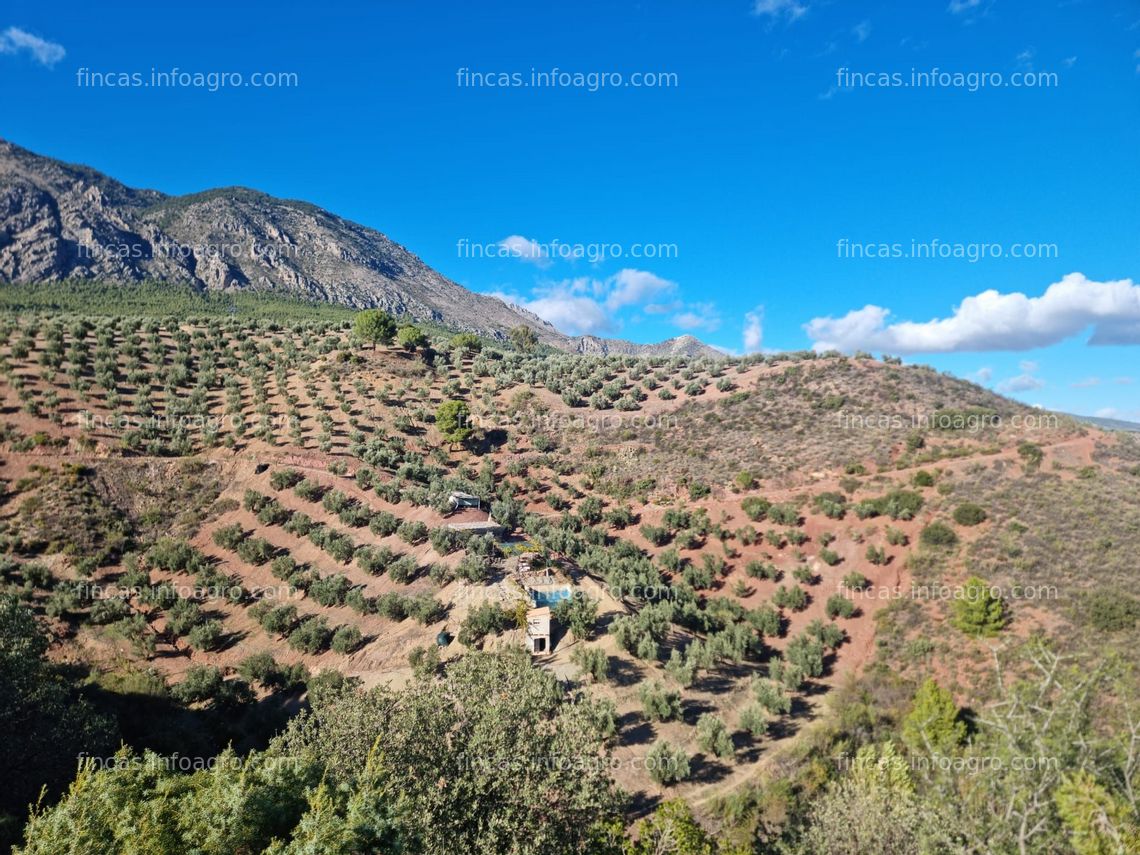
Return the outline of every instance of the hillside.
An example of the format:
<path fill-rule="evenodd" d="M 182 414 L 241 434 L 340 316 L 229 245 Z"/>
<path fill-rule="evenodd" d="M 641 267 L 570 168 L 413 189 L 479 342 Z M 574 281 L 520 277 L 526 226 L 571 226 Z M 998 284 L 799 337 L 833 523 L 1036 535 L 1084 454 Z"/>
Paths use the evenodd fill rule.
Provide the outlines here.
<path fill-rule="evenodd" d="M 119 734 L 135 751 L 250 750 L 332 680 L 415 692 L 425 675 L 526 640 L 515 616 L 536 591 L 567 592 L 573 607 L 556 607 L 553 652 L 535 663 L 597 702 L 613 780 L 625 794 L 624 816 L 635 818 L 678 795 L 736 835 L 803 809 L 781 786 L 809 796 L 819 767 L 833 768 L 854 737 L 837 725 L 833 706 L 853 715 L 853 690 L 876 697 L 866 734 L 897 723 L 924 677 L 934 673 L 964 708 L 991 701 L 989 636 L 953 629 L 959 597 L 928 592 L 963 590 L 974 574 L 1003 591 L 999 633 L 1010 643 L 1039 634 L 1058 639 L 1066 655 L 1135 658 L 1136 598 L 1127 592 L 1139 509 L 1135 441 L 1028 408 L 926 368 L 815 354 L 712 360 L 657 356 L 542 356 L 433 338 L 430 348 L 360 348 L 344 323 L 10 315 L 0 328 L 4 499 L 0 519 L 5 584 L 52 624 L 52 658 L 85 675 L 96 702 L 118 712 Z M 486 510 L 451 513 L 447 496 L 456 490 L 475 495 L 510 532 L 501 544 L 450 530 L 454 522 L 486 520 Z M 151 714 L 126 713 L 111 702 L 128 685 Z M 459 400 L 470 409 L 457 427 L 443 425 L 445 402 Z M 661 777 L 646 762 L 668 752 L 677 774 Z M 161 723 L 183 715 L 176 733 Z M 1116 507 L 1113 523 L 1095 509 Z"/>
<path fill-rule="evenodd" d="M 305 202 L 279 199 L 242 186 L 173 197 L 156 191 L 132 189 L 92 169 L 47 158 L 0 139 L 0 282 L 36 283 L 82 280 L 123 283 L 155 282 L 217 292 L 257 291 L 356 308 L 378 307 L 415 322 L 429 322 L 502 340 L 519 325 L 533 328 L 541 342 L 567 352 L 711 355 L 716 352 L 688 335 L 655 345 L 640 345 L 621 340 L 567 336 L 533 314 L 493 297 L 472 293 L 436 272 L 411 252 L 380 233 Z"/>

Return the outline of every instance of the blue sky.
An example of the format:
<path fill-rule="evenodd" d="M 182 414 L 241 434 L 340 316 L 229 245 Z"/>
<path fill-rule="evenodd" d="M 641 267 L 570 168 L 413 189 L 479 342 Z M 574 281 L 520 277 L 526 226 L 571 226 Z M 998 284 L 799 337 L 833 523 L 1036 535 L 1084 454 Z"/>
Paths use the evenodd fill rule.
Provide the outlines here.
<path fill-rule="evenodd" d="M 1025 401 L 1086 414 L 1140 418 L 1140 5 L 1134 0 L 1045 3 L 979 0 L 924 3 L 725 0 L 718 2 L 194 4 L 193 13 L 158 3 L 58 4 L 9 0 L 0 12 L 0 137 L 51 156 L 91 165 L 131 184 L 177 193 L 237 184 L 310 201 L 382 231 L 466 287 L 519 301 L 567 330 L 653 341 L 687 332 L 733 352 L 836 346 L 901 354 L 983 383 Z M 98 86 L 94 75 L 139 74 L 146 81 L 153 70 L 228 75 L 226 85 Z M 295 75 L 274 87 L 249 85 L 255 74 Z M 486 85 L 514 72 L 527 85 Z M 658 85 L 631 85 L 635 74 L 658 76 Z"/>

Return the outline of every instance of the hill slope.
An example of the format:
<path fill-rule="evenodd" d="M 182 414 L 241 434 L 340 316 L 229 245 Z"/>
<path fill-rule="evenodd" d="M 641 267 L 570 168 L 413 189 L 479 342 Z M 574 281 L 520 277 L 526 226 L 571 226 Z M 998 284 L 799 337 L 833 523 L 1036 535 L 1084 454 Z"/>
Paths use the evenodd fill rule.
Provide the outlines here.
<path fill-rule="evenodd" d="M 716 352 L 687 335 L 655 346 L 616 340 L 567 336 L 536 315 L 493 297 L 472 293 L 438 273 L 411 252 L 380 233 L 305 202 L 278 199 L 255 190 L 233 187 L 180 196 L 130 188 L 92 169 L 45 158 L 0 139 L 0 281 L 27 283 L 80 279 L 127 283 L 154 280 L 206 290 L 259 290 L 360 308 L 379 307 L 401 316 L 503 340 L 512 327 L 525 325 L 535 330 L 541 342 L 565 351 L 597 354 L 645 352 L 710 356 Z"/>

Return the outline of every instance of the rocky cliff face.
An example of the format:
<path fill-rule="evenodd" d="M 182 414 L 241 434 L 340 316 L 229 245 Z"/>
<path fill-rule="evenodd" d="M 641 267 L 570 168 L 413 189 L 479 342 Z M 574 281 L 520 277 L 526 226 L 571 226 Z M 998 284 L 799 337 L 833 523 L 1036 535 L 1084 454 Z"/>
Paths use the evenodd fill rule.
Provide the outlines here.
<path fill-rule="evenodd" d="M 710 355 L 716 352 L 689 336 L 656 345 L 640 345 L 618 340 L 567 336 L 533 314 L 492 297 L 470 292 L 431 269 L 412 253 L 380 233 L 303 202 L 278 199 L 253 190 L 235 187 L 176 197 L 149 190 L 132 189 L 96 171 L 43 157 L 0 139 L 0 282 L 39 282 L 78 278 L 126 283 L 153 280 L 211 290 L 263 290 L 361 308 L 378 307 L 413 320 L 430 321 L 455 329 L 502 339 L 519 324 L 533 328 L 542 342 L 570 352 Z"/>

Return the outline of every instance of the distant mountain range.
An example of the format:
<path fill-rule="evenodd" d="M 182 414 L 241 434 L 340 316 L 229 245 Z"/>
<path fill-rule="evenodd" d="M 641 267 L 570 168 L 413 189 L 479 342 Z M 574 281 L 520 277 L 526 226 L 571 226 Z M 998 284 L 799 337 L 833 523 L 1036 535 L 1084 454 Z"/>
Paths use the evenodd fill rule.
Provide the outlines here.
<path fill-rule="evenodd" d="M 63 163 L 0 140 L 0 282 L 34 283 L 81 279 L 127 284 L 150 280 L 214 291 L 257 290 L 363 308 L 379 307 L 399 316 L 501 339 L 520 324 L 534 329 L 541 342 L 568 352 L 600 354 L 719 355 L 718 351 L 688 335 L 649 345 L 591 336 L 568 336 L 532 313 L 492 297 L 471 292 L 427 266 L 420 258 L 382 234 L 305 202 L 280 199 L 239 186 L 180 196 L 132 188 L 88 167 Z"/>
<path fill-rule="evenodd" d="M 1065 414 L 1079 421 L 1087 423 L 1105 430 L 1113 430 L 1131 432 L 1140 432 L 1140 423 L 1117 419 L 1101 417 Z"/>

